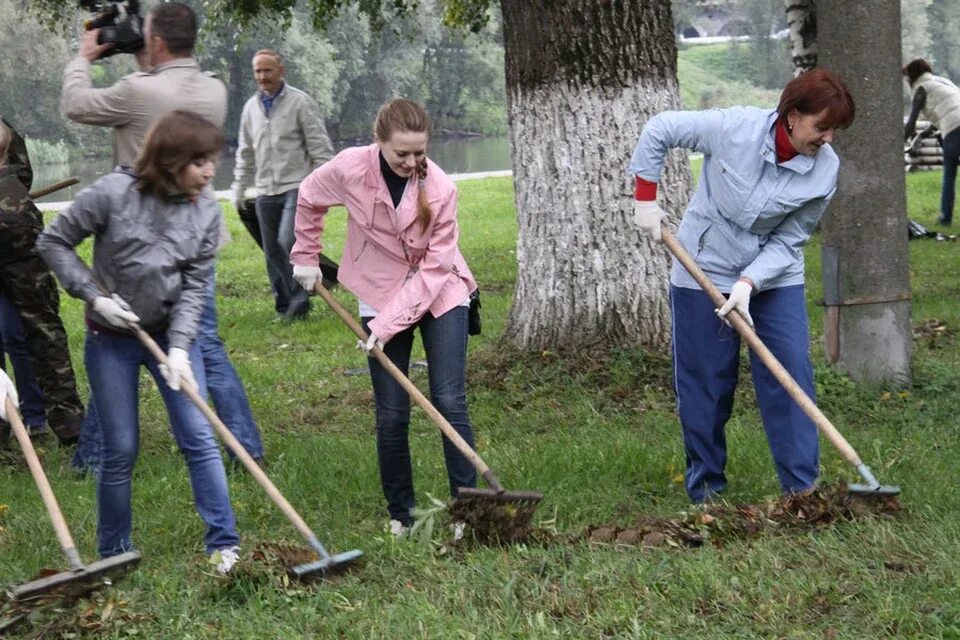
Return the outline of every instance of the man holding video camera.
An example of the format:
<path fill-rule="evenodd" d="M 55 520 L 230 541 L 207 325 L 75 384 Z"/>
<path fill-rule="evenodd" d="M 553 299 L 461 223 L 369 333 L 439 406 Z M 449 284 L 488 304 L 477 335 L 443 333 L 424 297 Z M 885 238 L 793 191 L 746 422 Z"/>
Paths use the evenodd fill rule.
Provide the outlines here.
<path fill-rule="evenodd" d="M 227 108 L 227 89 L 220 80 L 201 71 L 193 55 L 197 31 L 197 16 L 190 7 L 180 2 L 166 2 L 155 7 L 146 18 L 143 35 L 144 47 L 135 54 L 140 70 L 122 78 L 110 88 L 94 89 L 91 74 L 91 63 L 105 55 L 114 45 L 110 43 L 98 44 L 99 29 L 85 31 L 81 39 L 78 54 L 65 69 L 60 105 L 62 113 L 71 120 L 85 124 L 114 127 L 114 164 L 132 167 L 144 141 L 148 128 L 159 116 L 176 109 L 194 111 L 222 128 Z"/>
<path fill-rule="evenodd" d="M 135 53 L 141 71 L 129 74 L 107 89 L 92 87 L 91 63 L 107 55 L 113 43 L 98 44 L 100 29 L 87 30 L 81 38 L 78 55 L 65 69 L 60 110 L 70 119 L 80 123 L 112 127 L 114 132 L 115 165 L 133 167 L 151 124 L 161 116 L 173 110 L 187 110 L 197 113 L 222 129 L 227 112 L 227 89 L 220 80 L 201 71 L 193 53 L 198 28 L 196 13 L 183 2 L 164 2 L 153 8 L 147 16 L 143 32 L 143 48 Z M 263 446 L 246 394 L 217 331 L 214 284 L 212 279 L 197 339 L 202 350 L 208 390 L 220 417 L 250 454 L 260 462 L 264 458 Z M 99 463 L 97 433 L 85 426 L 89 422 L 96 423 L 95 407 L 91 403 L 74 466 L 81 470 L 95 471 Z M 224 224 L 221 228 L 221 249 L 229 236 Z M 90 446 L 85 446 L 89 434 Z"/>

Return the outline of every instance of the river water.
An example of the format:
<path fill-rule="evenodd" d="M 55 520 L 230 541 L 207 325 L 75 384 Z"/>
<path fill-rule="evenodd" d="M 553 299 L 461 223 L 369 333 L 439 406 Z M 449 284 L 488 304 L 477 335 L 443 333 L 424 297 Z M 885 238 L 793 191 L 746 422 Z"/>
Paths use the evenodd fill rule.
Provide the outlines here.
<path fill-rule="evenodd" d="M 504 137 L 484 137 L 441 140 L 433 141 L 428 150 L 428 156 L 448 173 L 463 173 L 511 169 L 508 138 Z M 89 184 L 112 169 L 112 163 L 110 158 L 84 160 L 74 164 L 56 164 L 34 165 L 34 190 L 74 175 L 80 178 L 79 184 L 42 198 L 38 202 L 70 201 L 79 189 Z M 225 153 L 218 164 L 214 186 L 216 190 L 229 189 L 232 181 L 234 162 L 234 154 Z M 345 145 L 338 145 L 338 151 Z"/>

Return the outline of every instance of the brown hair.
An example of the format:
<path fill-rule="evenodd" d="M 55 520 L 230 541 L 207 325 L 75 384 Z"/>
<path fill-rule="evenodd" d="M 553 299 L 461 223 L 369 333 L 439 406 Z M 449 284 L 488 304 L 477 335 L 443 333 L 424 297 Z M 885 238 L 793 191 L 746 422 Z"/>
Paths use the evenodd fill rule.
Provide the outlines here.
<path fill-rule="evenodd" d="M 918 58 L 911 61 L 902 67 L 902 74 L 907 77 L 908 81 L 911 86 L 915 83 L 918 78 L 925 73 L 932 73 L 933 71 L 931 66 L 924 58 Z"/>
<path fill-rule="evenodd" d="M 429 116 L 425 108 L 419 103 L 403 98 L 397 98 L 384 103 L 379 110 L 374 125 L 374 134 L 377 140 L 388 141 L 394 132 L 401 131 L 417 133 L 426 133 L 429 139 L 431 132 L 431 124 Z M 428 204 L 425 186 L 427 174 L 427 163 L 425 159 L 417 165 L 417 172 L 419 180 L 417 211 L 417 219 L 423 232 L 429 225 L 433 214 Z"/>
<path fill-rule="evenodd" d="M 13 138 L 12 130 L 4 123 L 0 121 L 0 167 L 6 166 L 8 157 L 9 148 Z"/>
<path fill-rule="evenodd" d="M 846 128 L 853 122 L 855 115 L 854 101 L 847 87 L 837 75 L 830 71 L 820 67 L 816 67 L 789 81 L 783 90 L 777 110 L 781 121 L 786 125 L 788 114 L 795 109 L 800 113 L 806 115 L 815 115 L 826 109 L 827 113 L 819 125 L 826 128 Z"/>
<path fill-rule="evenodd" d="M 181 2 L 163 2 L 155 7 L 150 13 L 151 21 L 151 35 L 160 37 L 164 40 L 170 53 L 176 56 L 189 56 L 193 51 L 196 41 L 198 27 L 196 14 L 190 6 Z"/>
<path fill-rule="evenodd" d="M 196 113 L 182 110 L 175 110 L 158 119 L 151 127 L 147 134 L 144 146 L 136 162 L 136 171 L 138 178 L 138 188 L 142 191 L 151 191 L 162 197 L 182 192 L 178 180 L 179 173 L 190 163 L 199 158 L 215 157 L 224 146 L 224 137 L 221 129 Z"/>

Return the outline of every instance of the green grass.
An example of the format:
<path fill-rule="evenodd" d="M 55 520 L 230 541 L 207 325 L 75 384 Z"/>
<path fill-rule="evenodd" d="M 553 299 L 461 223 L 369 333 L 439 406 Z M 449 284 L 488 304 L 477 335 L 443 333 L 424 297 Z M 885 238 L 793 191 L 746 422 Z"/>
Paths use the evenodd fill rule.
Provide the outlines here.
<path fill-rule="evenodd" d="M 318 307 L 304 324 L 276 324 L 261 255 L 231 212 L 233 240 L 218 265 L 222 333 L 249 393 L 266 442 L 270 475 L 325 543 L 338 550 L 361 548 L 365 563 L 337 581 L 303 587 L 251 570 L 228 582 L 210 576 L 202 554 L 202 526 L 193 509 L 184 466 L 174 448 L 153 383 L 144 382 L 141 453 L 134 479 L 134 536 L 145 558 L 137 572 L 92 603 L 41 616 L 21 633 L 37 637 L 172 638 L 801 638 L 960 637 L 960 563 L 956 558 L 960 438 L 957 427 L 960 301 L 957 243 L 911 242 L 915 324 L 937 318 L 949 327 L 944 338 L 917 338 L 913 383 L 905 388 L 861 387 L 823 364 L 819 344 L 819 241 L 808 247 L 809 299 L 820 405 L 885 482 L 902 484 L 905 511 L 895 519 L 872 517 L 796 533 L 773 535 L 694 550 L 617 551 L 580 542 L 572 535 L 597 522 L 631 523 L 644 515 L 677 516 L 689 507 L 679 480 L 684 458 L 670 388 L 670 364 L 666 356 L 633 350 L 594 355 L 519 353 L 497 342 L 514 288 L 516 224 L 508 178 L 461 183 L 462 247 L 483 289 L 484 334 L 472 340 L 468 394 L 480 452 L 509 487 L 545 492 L 538 523 L 563 535 L 563 543 L 466 550 L 448 547 L 440 527 L 429 538 L 395 542 L 384 534 L 385 517 L 376 468 L 371 394 L 367 376 L 345 374 L 366 365 L 348 330 L 330 313 Z M 27 471 L 3 465 L 0 475 L 0 580 L 11 585 L 34 576 L 39 569 L 64 564 Z M 730 488 L 726 498 L 737 505 L 775 497 L 778 485 L 746 375 L 728 428 Z M 84 557 L 94 558 L 95 506 L 93 482 L 70 473 L 68 452 L 53 448 L 44 453 L 44 463 Z M 231 475 L 231 490 L 246 550 L 264 541 L 298 541 L 297 535 L 249 476 Z M 415 410 L 411 438 L 419 505 L 447 494 L 437 429 Z M 927 225 L 935 219 L 939 174 L 908 175 L 911 217 Z M 81 304 L 65 296 L 63 306 L 79 380 L 83 386 Z M 854 479 L 852 471 L 825 442 L 821 457 L 824 481 Z M 344 216 L 331 216 L 326 251 L 338 257 L 343 236 Z M 338 299 L 355 311 L 355 300 L 341 291 Z"/>
<path fill-rule="evenodd" d="M 677 71 L 683 109 L 697 110 L 716 107 L 720 108 L 738 105 L 752 105 L 760 107 L 774 107 L 778 102 L 781 88 L 765 88 L 759 85 L 757 63 L 750 56 L 746 45 L 714 44 L 681 47 L 678 52 L 678 67 Z M 789 55 L 784 51 L 784 59 Z M 783 82 L 790 79 L 786 77 Z"/>

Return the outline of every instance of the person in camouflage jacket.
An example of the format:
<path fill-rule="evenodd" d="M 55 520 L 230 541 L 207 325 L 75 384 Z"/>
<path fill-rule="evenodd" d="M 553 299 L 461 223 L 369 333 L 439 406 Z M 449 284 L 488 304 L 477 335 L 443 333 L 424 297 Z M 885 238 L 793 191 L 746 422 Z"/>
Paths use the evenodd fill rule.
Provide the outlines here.
<path fill-rule="evenodd" d="M 36 240 L 43 228 L 42 215 L 29 197 L 29 190 L 32 184 L 32 171 L 24 139 L 4 120 L 0 136 L 0 292 L 8 298 L 20 315 L 33 368 L 45 398 L 48 424 L 63 445 L 77 442 L 84 410 L 78 394 L 67 342 L 67 335 L 59 314 L 59 293 L 55 279 L 44 261 L 35 249 Z"/>

